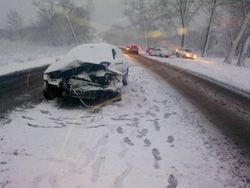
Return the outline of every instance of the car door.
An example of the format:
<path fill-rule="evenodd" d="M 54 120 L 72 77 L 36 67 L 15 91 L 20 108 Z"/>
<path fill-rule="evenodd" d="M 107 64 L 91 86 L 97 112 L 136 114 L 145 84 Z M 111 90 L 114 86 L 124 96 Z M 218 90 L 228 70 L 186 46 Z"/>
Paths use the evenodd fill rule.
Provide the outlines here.
<path fill-rule="evenodd" d="M 156 55 L 156 49 L 154 47 L 151 52 L 150 50 L 150 55 L 154 55 L 152 56 Z"/>
<path fill-rule="evenodd" d="M 126 71 L 127 73 L 127 70 L 129 66 L 128 61 L 121 52 L 118 48 L 116 49 L 117 48 L 113 48 L 112 51 L 114 62 L 115 69 L 119 71 L 124 74 Z"/>
<path fill-rule="evenodd" d="M 157 54 L 155 55 L 160 56 L 161 54 L 161 49 L 159 47 L 157 50 Z"/>

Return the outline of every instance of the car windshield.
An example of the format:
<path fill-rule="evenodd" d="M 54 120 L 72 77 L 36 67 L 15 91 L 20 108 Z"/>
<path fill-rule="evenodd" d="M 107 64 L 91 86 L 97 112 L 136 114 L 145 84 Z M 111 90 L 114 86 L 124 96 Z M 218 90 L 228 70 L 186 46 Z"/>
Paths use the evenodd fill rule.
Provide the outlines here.
<path fill-rule="evenodd" d="M 193 51 L 189 49 L 185 49 L 186 52 L 191 52 Z"/>
<path fill-rule="evenodd" d="M 0 0 L 0 188 L 224 188 L 250 188 L 250 0 Z"/>

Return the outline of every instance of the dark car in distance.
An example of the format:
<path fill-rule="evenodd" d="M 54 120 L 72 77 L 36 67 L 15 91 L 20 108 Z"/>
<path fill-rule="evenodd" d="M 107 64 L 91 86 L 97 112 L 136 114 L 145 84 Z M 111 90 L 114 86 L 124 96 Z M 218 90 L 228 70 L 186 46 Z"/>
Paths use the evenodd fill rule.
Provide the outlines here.
<path fill-rule="evenodd" d="M 139 53 L 139 46 L 135 45 L 131 45 L 127 47 L 126 48 L 127 52 L 132 53 L 140 54 Z"/>

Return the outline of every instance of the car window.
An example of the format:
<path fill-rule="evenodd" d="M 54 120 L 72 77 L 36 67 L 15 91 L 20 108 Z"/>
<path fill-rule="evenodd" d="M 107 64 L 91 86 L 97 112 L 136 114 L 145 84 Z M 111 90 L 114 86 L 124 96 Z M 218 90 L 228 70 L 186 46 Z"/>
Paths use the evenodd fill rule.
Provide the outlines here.
<path fill-rule="evenodd" d="M 115 49 L 112 49 L 112 55 L 114 60 L 116 57 L 117 51 L 116 53 Z"/>

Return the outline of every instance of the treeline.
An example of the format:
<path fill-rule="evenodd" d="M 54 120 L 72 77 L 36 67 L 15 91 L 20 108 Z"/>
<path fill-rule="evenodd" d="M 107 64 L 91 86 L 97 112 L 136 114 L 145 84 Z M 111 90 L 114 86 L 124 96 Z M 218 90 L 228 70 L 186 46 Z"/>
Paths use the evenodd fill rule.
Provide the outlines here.
<path fill-rule="evenodd" d="M 244 66 L 244 59 L 249 56 L 250 30 L 250 25 L 248 15 L 250 7 L 250 2 L 245 0 L 173 0 L 122 0 L 126 7 L 124 15 L 128 17 L 131 23 L 130 27 L 115 25 L 103 35 L 105 39 L 114 43 L 125 44 L 129 42 L 135 42 L 145 49 L 148 47 L 163 46 L 174 49 L 180 47 L 192 48 L 202 56 L 211 55 L 226 57 L 225 62 L 230 63 L 234 55 L 239 57 L 238 64 L 240 66 Z"/>
<path fill-rule="evenodd" d="M 87 1 L 86 6 L 79 6 L 75 4 L 73 0 L 37 0 L 32 2 L 34 7 L 37 11 L 37 18 L 26 26 L 24 26 L 23 18 L 21 14 L 14 10 L 9 11 L 6 15 L 5 20 L 5 28 L 0 30 L 0 34 L 1 38 L 8 39 L 13 41 L 18 40 L 23 40 L 33 42 L 31 43 L 53 46 L 69 45 L 74 43 L 76 45 L 82 43 L 91 41 L 91 34 L 92 28 L 90 23 L 91 19 L 91 12 L 93 9 L 93 5 L 91 0 Z"/>

